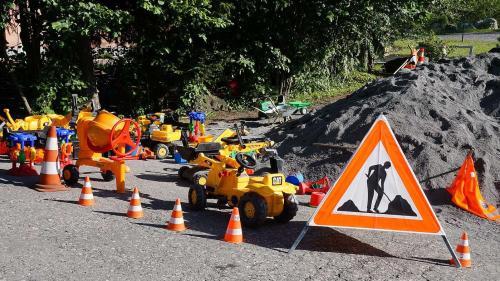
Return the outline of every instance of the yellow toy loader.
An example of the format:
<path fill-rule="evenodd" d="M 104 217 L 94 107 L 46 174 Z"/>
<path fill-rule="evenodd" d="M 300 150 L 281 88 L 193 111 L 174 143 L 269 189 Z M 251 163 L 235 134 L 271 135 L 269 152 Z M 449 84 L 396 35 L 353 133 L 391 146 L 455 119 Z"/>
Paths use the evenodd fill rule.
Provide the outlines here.
<path fill-rule="evenodd" d="M 184 147 L 180 150 L 183 157 L 203 159 L 210 168 L 206 171 L 206 176 L 196 175 L 194 184 L 189 190 L 188 196 L 191 209 L 199 211 L 206 209 L 207 199 L 217 199 L 219 207 L 227 205 L 239 208 L 242 222 L 245 226 L 256 227 L 262 225 L 267 217 L 272 217 L 279 222 L 288 222 L 295 216 L 298 209 L 298 202 L 295 197 L 296 187 L 286 182 L 285 177 L 281 171 L 283 160 L 276 156 L 270 158 L 271 166 L 270 171 L 258 176 L 250 176 L 257 165 L 257 161 L 252 155 L 238 153 L 234 159 L 223 155 L 217 155 L 213 158 L 207 157 L 205 153 L 212 154 L 217 151 L 215 147 L 201 147 L 194 148 Z"/>

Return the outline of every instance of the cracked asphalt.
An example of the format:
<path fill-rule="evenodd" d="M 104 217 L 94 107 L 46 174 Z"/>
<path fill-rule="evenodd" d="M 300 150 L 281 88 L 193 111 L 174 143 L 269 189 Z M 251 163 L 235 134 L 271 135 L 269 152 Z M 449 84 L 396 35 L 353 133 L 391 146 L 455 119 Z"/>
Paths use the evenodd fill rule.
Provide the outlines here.
<path fill-rule="evenodd" d="M 462 230 L 469 232 L 473 268 L 459 269 L 449 266 L 450 255 L 440 236 L 324 228 L 311 228 L 298 248 L 290 255 L 287 251 L 314 210 L 307 206 L 308 196 L 298 196 L 301 203 L 297 217 L 287 224 L 278 224 L 270 220 L 260 229 L 244 229 L 244 243 L 236 245 L 222 241 L 230 215 L 230 209 L 217 209 L 214 201 L 205 212 L 191 212 L 186 206 L 189 183 L 177 178 L 178 165 L 171 160 L 129 161 L 130 171 L 126 178 L 127 194 L 116 194 L 114 182 L 103 182 L 96 168 L 82 167 L 79 185 L 66 192 L 40 193 L 30 188 L 38 178 L 17 178 L 6 175 L 10 165 L 8 159 L 0 158 L 0 280 L 239 280 L 498 280 L 500 273 L 500 234 L 498 224 L 475 217 L 448 205 L 433 205 L 453 247 L 458 243 Z M 163 229 L 168 220 L 176 198 L 181 198 L 188 231 L 177 233 Z M 125 216 L 133 186 L 139 187 L 145 215 L 142 219 L 130 219 Z M 89 175 L 97 203 L 90 208 L 77 205 L 83 177 Z"/>

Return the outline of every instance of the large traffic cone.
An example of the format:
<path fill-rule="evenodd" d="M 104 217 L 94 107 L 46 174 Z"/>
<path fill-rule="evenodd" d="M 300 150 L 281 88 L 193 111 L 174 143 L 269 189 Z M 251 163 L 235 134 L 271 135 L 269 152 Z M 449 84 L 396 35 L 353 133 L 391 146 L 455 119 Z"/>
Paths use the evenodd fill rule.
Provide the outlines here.
<path fill-rule="evenodd" d="M 137 187 L 135 187 L 131 198 L 130 200 L 130 204 L 128 209 L 127 216 L 130 218 L 142 218 L 144 215 L 140 200 L 139 191 Z"/>
<path fill-rule="evenodd" d="M 226 232 L 224 237 L 224 241 L 232 243 L 241 243 L 243 240 L 243 235 L 242 230 L 239 213 L 239 209 L 236 207 L 234 207 L 232 213 Z"/>
<path fill-rule="evenodd" d="M 79 200 L 79 205 L 86 206 L 91 206 L 95 203 L 90 182 L 88 175 L 85 179 L 85 182 L 80 195 Z"/>
<path fill-rule="evenodd" d="M 179 198 L 177 198 L 169 221 L 166 226 L 166 230 L 167 229 L 175 231 L 183 231 L 186 229 L 183 218 L 183 214 L 181 206 L 181 203 Z"/>
<path fill-rule="evenodd" d="M 46 192 L 65 191 L 69 189 L 61 183 L 60 176 L 58 170 L 59 163 L 58 162 L 58 147 L 56 130 L 56 126 L 50 126 L 47 137 L 46 142 L 44 158 L 40 174 L 39 183 L 35 185 L 35 189 L 39 191 Z"/>
<path fill-rule="evenodd" d="M 456 253 L 460 263 L 462 267 L 471 267 L 471 262 L 470 249 L 469 245 L 468 236 L 466 232 L 463 232 L 460 243 L 457 245 L 456 249 Z M 453 259 L 451 259 L 450 262 L 453 266 L 455 264 Z"/>

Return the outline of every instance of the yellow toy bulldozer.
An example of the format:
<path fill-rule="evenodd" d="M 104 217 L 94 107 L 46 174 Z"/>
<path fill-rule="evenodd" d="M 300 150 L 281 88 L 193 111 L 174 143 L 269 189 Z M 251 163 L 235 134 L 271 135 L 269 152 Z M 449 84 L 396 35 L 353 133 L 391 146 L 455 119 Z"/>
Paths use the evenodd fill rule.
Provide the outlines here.
<path fill-rule="evenodd" d="M 173 152 L 174 142 L 181 140 L 181 130 L 177 129 L 174 129 L 173 125 L 169 124 L 165 124 L 165 118 L 167 118 L 166 114 L 158 112 L 153 114 L 144 115 L 138 116 L 137 121 L 141 127 L 142 135 L 142 141 L 143 145 L 150 147 L 153 151 L 157 159 L 165 159 Z M 169 120 L 173 122 L 175 120 L 174 116 L 170 116 Z"/>
<path fill-rule="evenodd" d="M 279 222 L 288 222 L 296 215 L 298 208 L 298 202 L 295 196 L 296 187 L 284 181 L 285 177 L 281 170 L 283 160 L 276 156 L 270 158 L 271 170 L 259 176 L 248 175 L 257 167 L 257 160 L 251 155 L 239 153 L 233 158 L 218 154 L 215 158 L 206 157 L 204 153 L 211 153 L 215 151 L 208 149 L 204 152 L 198 148 L 191 148 L 183 147 L 182 151 L 183 157 L 193 157 L 205 160 L 210 168 L 207 173 L 207 177 L 199 177 L 189 191 L 188 195 L 190 209 L 197 211 L 206 209 L 207 199 L 216 199 L 219 206 L 227 205 L 239 208 L 242 223 L 246 226 L 257 227 L 263 224 L 267 217 L 272 217 Z"/>

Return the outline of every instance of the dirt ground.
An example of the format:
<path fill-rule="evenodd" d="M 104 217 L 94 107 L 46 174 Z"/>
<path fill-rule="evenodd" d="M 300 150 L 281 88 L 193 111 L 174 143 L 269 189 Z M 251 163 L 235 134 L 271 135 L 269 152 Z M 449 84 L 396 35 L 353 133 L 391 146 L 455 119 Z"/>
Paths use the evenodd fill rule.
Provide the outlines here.
<path fill-rule="evenodd" d="M 311 228 L 295 252 L 287 254 L 289 248 L 314 210 L 307 206 L 308 196 L 298 196 L 301 203 L 297 217 L 287 224 L 277 224 L 271 220 L 259 229 L 243 229 L 245 243 L 237 245 L 221 241 L 230 216 L 230 209 L 217 209 L 213 203 L 205 212 L 190 212 L 186 204 L 189 184 L 176 178 L 179 166 L 170 160 L 129 161 L 130 171 L 126 179 L 127 188 L 139 187 L 145 215 L 142 219 L 130 219 L 125 216 L 131 193 L 119 194 L 114 192 L 114 182 L 103 182 L 97 169 L 82 167 L 80 185 L 66 192 L 52 193 L 40 193 L 30 188 L 37 179 L 9 177 L 6 173 L 10 166 L 8 159 L 2 157 L 0 164 L 0 280 L 243 280 L 488 280 L 497 280 L 500 273 L 500 238 L 498 224 L 492 223 L 438 202 L 431 202 L 454 248 L 463 230 L 469 232 L 473 267 L 468 269 L 459 269 L 449 266 L 450 255 L 440 236 L 323 228 Z M 163 229 L 178 196 L 181 200 L 188 231 L 176 233 Z M 84 176 L 90 176 L 96 200 L 94 207 L 83 207 L 76 204 Z"/>

